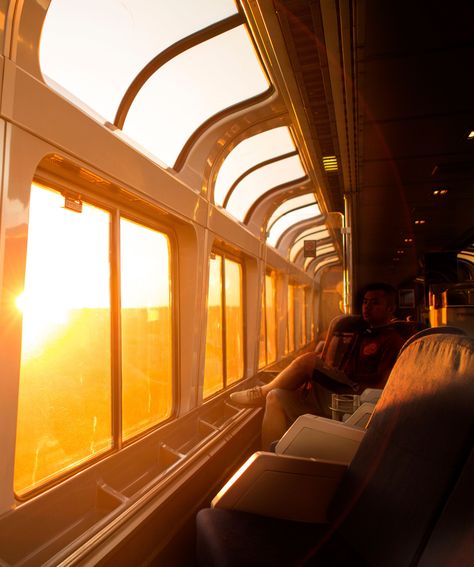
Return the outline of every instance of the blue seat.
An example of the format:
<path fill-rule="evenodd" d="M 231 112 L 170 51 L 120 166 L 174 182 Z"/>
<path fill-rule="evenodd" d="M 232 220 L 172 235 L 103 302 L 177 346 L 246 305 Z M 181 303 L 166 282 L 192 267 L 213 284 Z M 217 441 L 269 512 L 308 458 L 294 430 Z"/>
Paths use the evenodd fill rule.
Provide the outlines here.
<path fill-rule="evenodd" d="M 201 510 L 197 517 L 197 563 L 204 567 L 313 565 L 332 566 L 350 565 L 396 567 L 421 564 L 426 565 L 439 547 L 439 538 L 448 537 L 450 528 L 460 516 L 472 519 L 472 513 L 458 496 L 460 490 L 472 490 L 472 437 L 474 429 L 474 339 L 458 335 L 430 334 L 411 342 L 399 356 L 375 411 L 369 428 L 333 496 L 327 512 L 328 523 L 322 524 L 272 518 L 242 510 L 214 508 Z M 463 555 L 469 554 L 473 545 L 464 542 Z M 449 543 L 444 543 L 443 552 L 449 557 Z M 291 491 L 284 496 L 292 499 Z"/>

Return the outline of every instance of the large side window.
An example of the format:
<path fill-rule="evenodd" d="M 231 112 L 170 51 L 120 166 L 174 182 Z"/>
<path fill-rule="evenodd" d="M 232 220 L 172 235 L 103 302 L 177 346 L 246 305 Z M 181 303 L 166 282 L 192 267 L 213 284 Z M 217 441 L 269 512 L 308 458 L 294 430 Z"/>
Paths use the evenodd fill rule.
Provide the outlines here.
<path fill-rule="evenodd" d="M 109 250 L 110 214 L 103 210 L 83 203 L 81 214 L 64 209 L 64 196 L 33 184 L 31 192 L 26 272 L 24 291 L 18 302 L 23 314 L 23 324 L 15 471 L 15 491 L 21 494 L 112 446 L 111 415 L 111 312 Z"/>
<path fill-rule="evenodd" d="M 295 286 L 289 283 L 288 288 L 288 292 L 287 303 L 288 307 L 287 314 L 287 346 L 289 354 L 295 350 L 295 311 L 294 307 L 295 297 Z"/>
<path fill-rule="evenodd" d="M 313 312 L 312 308 L 313 304 L 313 294 L 311 288 L 307 286 L 305 289 L 305 300 L 306 322 L 306 334 L 307 342 L 314 340 Z"/>
<path fill-rule="evenodd" d="M 260 305 L 260 321 L 259 344 L 259 349 L 258 368 L 263 368 L 266 364 L 267 359 L 266 338 L 266 320 L 265 297 L 265 286 L 262 286 L 262 289 Z"/>
<path fill-rule="evenodd" d="M 72 211 L 60 193 L 33 183 L 31 190 L 26 269 L 24 290 L 17 303 L 23 314 L 21 362 L 14 483 L 15 492 L 21 496 L 109 450 L 119 446 L 121 441 L 170 416 L 172 395 L 169 245 L 167 236 L 124 219 L 115 227 L 117 214 L 86 202 L 74 202 Z M 110 237 L 122 230 L 121 285 L 111 285 L 118 267 L 111 259 L 117 258 L 118 241 Z M 123 392 L 123 406 L 119 407 L 115 392 Z M 113 427 L 122 414 L 122 438 L 119 427 Z M 122 303 L 121 313 L 115 308 Z M 121 336 L 121 349 L 116 340 Z"/>
<path fill-rule="evenodd" d="M 169 417 L 172 410 L 172 350 L 170 268 L 169 240 L 164 234 L 123 218 L 120 224 L 121 319 L 122 325 L 121 337 L 122 353 L 122 425 L 124 438 L 128 438 Z"/>
<path fill-rule="evenodd" d="M 276 281 L 276 276 L 274 271 L 265 275 L 265 304 L 266 308 L 265 310 L 267 326 L 267 338 L 266 342 L 267 348 L 267 365 L 276 360 Z"/>
<path fill-rule="evenodd" d="M 302 286 L 297 286 L 295 290 L 295 294 L 297 307 L 297 320 L 298 330 L 297 334 L 298 344 L 298 349 L 304 346 L 306 342 L 306 320 L 305 301 L 304 290 Z"/>
<path fill-rule="evenodd" d="M 243 332 L 243 311 L 242 288 L 242 268 L 241 264 L 227 258 L 225 260 L 225 281 L 226 345 L 226 383 L 229 384 L 234 382 L 243 377 L 244 366 L 243 365 L 244 355 Z"/>
<path fill-rule="evenodd" d="M 270 364 L 276 360 L 277 354 L 276 346 L 277 342 L 276 333 L 276 276 L 274 271 L 266 273 L 264 282 L 264 286 L 262 296 L 262 308 L 260 337 L 259 366 L 260 367 Z"/>
<path fill-rule="evenodd" d="M 228 257 L 225 253 L 215 251 L 212 255 L 210 261 L 209 276 L 205 366 L 203 396 L 207 397 L 221 390 L 228 385 L 242 378 L 244 370 L 244 329 L 243 306 L 243 274 L 242 265 L 239 261 Z"/>

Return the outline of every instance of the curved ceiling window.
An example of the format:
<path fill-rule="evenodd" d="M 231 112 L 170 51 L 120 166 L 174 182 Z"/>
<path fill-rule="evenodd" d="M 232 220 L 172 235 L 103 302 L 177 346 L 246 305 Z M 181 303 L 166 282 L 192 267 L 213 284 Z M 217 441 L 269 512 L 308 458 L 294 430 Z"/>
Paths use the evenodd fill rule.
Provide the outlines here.
<path fill-rule="evenodd" d="M 42 32 L 40 50 L 40 65 L 46 81 L 54 88 L 63 87 L 75 101 L 79 100 L 95 113 L 112 123 L 122 97 L 133 79 L 150 60 L 169 46 L 189 35 L 237 12 L 236 3 L 232 0 L 181 0 L 178 5 L 167 0 L 52 0 L 49 6 Z"/>
<path fill-rule="evenodd" d="M 47 82 L 92 115 L 116 124 L 127 136 L 155 158 L 172 167 L 189 138 L 201 125 L 221 111 L 267 91 L 269 84 L 235 2 L 231 0 L 181 0 L 178 4 L 160 0 L 52 0 L 43 27 L 40 55 L 41 68 Z"/>
<path fill-rule="evenodd" d="M 314 269 L 315 265 L 319 268 L 320 265 L 325 265 L 328 263 L 333 262 L 338 260 L 334 247 L 332 249 L 328 249 L 323 252 L 317 253 L 316 258 L 306 258 L 304 262 L 304 269 L 307 270 L 311 267 L 310 265 L 312 264 Z"/>
<path fill-rule="evenodd" d="M 291 226 L 305 220 L 315 218 L 321 214 L 313 194 L 309 193 L 288 200 L 281 204 L 274 212 L 267 223 L 268 243 L 275 246 L 281 235 Z"/>
<path fill-rule="evenodd" d="M 316 249 L 316 260 L 313 258 L 306 258 L 304 262 L 304 269 L 306 270 L 312 262 L 318 263 L 318 267 L 320 261 L 326 262 L 329 253 L 329 258 L 336 258 L 338 257 L 333 255 L 336 253 L 336 249 L 335 249 L 333 244 L 325 244 L 322 246 L 318 246 Z M 320 260 L 323 255 L 324 259 Z"/>
<path fill-rule="evenodd" d="M 268 88 L 268 83 L 244 26 L 240 26 L 204 42 L 182 53 L 158 70 L 146 83 L 136 97 L 129 111 L 123 129 L 125 133 L 151 153 L 172 167 L 184 145 L 193 132 L 205 121 L 220 111 L 242 101 L 262 93 Z"/>
<path fill-rule="evenodd" d="M 328 244 L 317 248 L 316 253 L 316 257 L 322 256 L 335 251 L 334 245 L 332 244 Z"/>
<path fill-rule="evenodd" d="M 304 177 L 305 173 L 298 156 L 294 155 L 271 163 L 256 169 L 243 178 L 240 182 L 234 189 L 224 206 L 234 217 L 243 222 L 250 208 L 258 198 L 271 189 L 283 184 L 299 180 Z"/>
<path fill-rule="evenodd" d="M 253 167 L 266 161 L 296 151 L 289 129 L 285 126 L 281 126 L 258 134 L 244 140 L 237 145 L 229 154 L 220 168 L 217 176 L 214 188 L 214 202 L 222 206 L 226 198 L 228 192 L 236 181 Z"/>
<path fill-rule="evenodd" d="M 304 244 L 305 240 L 314 240 L 318 241 L 324 239 L 329 238 L 329 232 L 324 225 L 320 227 L 319 226 L 319 230 L 312 229 L 305 231 L 304 235 L 299 236 L 295 241 L 290 250 L 290 261 L 293 263 L 300 251 L 304 248 Z"/>
<path fill-rule="evenodd" d="M 332 255 L 322 260 L 316 260 L 313 258 L 307 258 L 305 262 L 304 269 L 307 271 L 314 270 L 314 275 L 324 267 L 330 265 L 339 263 L 339 259 L 337 255 Z"/>

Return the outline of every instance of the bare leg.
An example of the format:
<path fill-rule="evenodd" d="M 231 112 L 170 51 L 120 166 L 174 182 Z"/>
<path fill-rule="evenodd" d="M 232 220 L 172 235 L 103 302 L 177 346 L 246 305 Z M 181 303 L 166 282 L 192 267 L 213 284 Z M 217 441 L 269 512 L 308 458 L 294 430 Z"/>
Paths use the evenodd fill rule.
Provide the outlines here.
<path fill-rule="evenodd" d="M 262 446 L 263 450 L 269 450 L 274 441 L 279 440 L 298 416 L 308 413 L 326 417 L 330 417 L 330 411 L 331 391 L 314 382 L 310 390 L 304 391 L 301 387 L 295 390 L 282 389 L 280 388 L 270 390 L 265 399 L 265 410 L 262 425 Z"/>
<path fill-rule="evenodd" d="M 319 355 L 314 352 L 309 352 L 298 357 L 285 369 L 281 372 L 269 383 L 242 391 L 234 392 L 230 393 L 230 400 L 234 403 L 245 406 L 250 406 L 263 405 L 269 392 L 275 389 L 294 391 L 311 379 L 316 364 L 318 363 Z"/>
<path fill-rule="evenodd" d="M 261 387 L 262 394 L 266 397 L 272 389 L 279 388 L 289 390 L 295 390 L 298 388 L 311 378 L 313 370 L 319 355 L 314 352 L 310 352 L 301 355 L 292 361 L 290 365 L 281 372 L 270 382 Z"/>
<path fill-rule="evenodd" d="M 262 449 L 268 451 L 272 442 L 281 438 L 287 429 L 289 424 L 285 411 L 280 403 L 277 391 L 269 391 L 266 398 L 265 409 L 262 425 Z"/>

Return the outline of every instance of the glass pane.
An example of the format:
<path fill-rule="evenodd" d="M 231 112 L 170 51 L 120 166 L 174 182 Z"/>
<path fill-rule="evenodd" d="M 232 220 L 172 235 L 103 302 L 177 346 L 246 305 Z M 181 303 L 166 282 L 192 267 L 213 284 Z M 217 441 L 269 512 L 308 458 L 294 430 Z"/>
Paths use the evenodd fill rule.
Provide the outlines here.
<path fill-rule="evenodd" d="M 168 236 L 123 218 L 120 223 L 121 283 L 122 390 L 122 421 L 123 437 L 126 439 L 169 417 L 172 410 L 172 334 L 170 257 Z"/>
<path fill-rule="evenodd" d="M 304 240 L 301 240 L 294 244 L 290 251 L 290 262 L 294 262 L 298 254 L 304 247 Z"/>
<path fill-rule="evenodd" d="M 203 396 L 207 397 L 223 388 L 223 336 L 222 321 L 223 317 L 222 296 L 222 256 L 214 254 L 210 261 L 207 322 L 205 366 L 205 370 L 203 392 Z"/>
<path fill-rule="evenodd" d="M 295 349 L 295 335 L 294 322 L 295 318 L 294 305 L 294 286 L 289 284 L 288 289 L 288 346 L 289 352 L 293 352 Z"/>
<path fill-rule="evenodd" d="M 308 342 L 314 339 L 313 332 L 313 326 L 312 321 L 313 317 L 312 306 L 312 296 L 311 289 L 307 287 L 305 290 L 305 301 L 306 323 L 306 338 L 307 342 Z"/>
<path fill-rule="evenodd" d="M 298 348 L 304 346 L 306 339 L 306 325 L 305 316 L 304 293 L 303 288 L 297 286 L 296 292 L 298 311 Z"/>
<path fill-rule="evenodd" d="M 298 156 L 293 156 L 272 163 L 255 170 L 243 179 L 234 190 L 227 204 L 226 209 L 235 217 L 241 221 L 243 221 L 248 211 L 254 202 L 262 195 L 271 189 L 278 186 L 304 177 L 305 173 Z"/>
<path fill-rule="evenodd" d="M 263 368 L 266 364 L 267 359 L 266 334 L 266 326 L 265 303 L 265 290 L 262 286 L 261 303 L 260 333 L 259 336 L 259 351 L 258 368 Z"/>
<path fill-rule="evenodd" d="M 229 259 L 225 259 L 225 286 L 226 330 L 226 376 L 228 385 L 243 377 L 244 368 L 243 361 L 244 360 L 243 327 L 242 282 L 242 268 L 240 264 Z"/>
<path fill-rule="evenodd" d="M 120 102 L 131 82 L 148 62 L 175 42 L 237 12 L 236 5 L 232 0 L 181 0 L 177 3 L 166 0 L 52 0 L 48 9 L 41 37 L 40 62 L 43 73 L 72 94 L 69 98 L 78 99 L 109 122 L 113 121 Z"/>
<path fill-rule="evenodd" d="M 326 245 L 318 247 L 316 251 L 316 255 L 319 256 L 326 254 L 335 250 L 334 245 L 332 244 L 326 244 Z"/>
<path fill-rule="evenodd" d="M 265 296 L 266 306 L 266 324 L 267 336 L 266 334 L 267 342 L 267 365 L 276 360 L 276 279 L 274 273 L 270 274 L 266 274 L 265 279 L 266 292 Z"/>
<path fill-rule="evenodd" d="M 111 448 L 111 344 L 109 240 L 110 217 L 107 212 L 83 203 L 82 214 L 64 208 L 64 196 L 34 184 L 31 191 L 25 288 L 17 303 L 23 314 L 23 326 L 14 488 L 17 494 L 22 494 L 58 475 Z"/>
<path fill-rule="evenodd" d="M 155 157 L 172 167 L 185 143 L 191 135 L 199 126 L 216 113 L 244 100 L 263 92 L 269 87 L 245 27 L 240 26 L 205 42 L 181 54 L 157 71 L 147 82 L 138 94 L 128 114 L 123 131 Z"/>
<path fill-rule="evenodd" d="M 295 242 L 306 239 L 313 239 L 317 240 L 330 237 L 329 232 L 326 227 L 326 225 L 322 225 L 317 227 L 312 227 L 298 234 L 297 238 L 296 238 Z"/>
<path fill-rule="evenodd" d="M 272 226 L 280 217 L 282 217 L 291 211 L 316 203 L 316 200 L 313 193 L 308 193 L 287 200 L 280 205 L 273 213 L 267 223 L 267 226 L 270 230 Z"/>
<path fill-rule="evenodd" d="M 307 270 L 310 264 L 313 263 L 314 264 L 313 268 L 315 268 L 315 272 L 317 271 L 324 266 L 334 263 L 338 261 L 338 257 L 334 254 L 335 255 L 330 255 L 329 257 L 322 260 L 318 260 L 314 258 L 307 258 L 305 261 L 304 265 L 304 269 Z"/>
<path fill-rule="evenodd" d="M 321 214 L 317 204 L 313 204 L 297 210 L 290 212 L 276 221 L 270 230 L 267 242 L 273 246 L 276 246 L 279 238 L 288 228 L 302 221 L 315 218 Z"/>
<path fill-rule="evenodd" d="M 296 150 L 288 128 L 289 127 L 283 126 L 266 131 L 246 139 L 239 143 L 229 154 L 223 163 L 218 173 L 214 190 L 214 202 L 222 206 L 228 191 L 237 178 L 254 166 L 265 161 Z"/>

